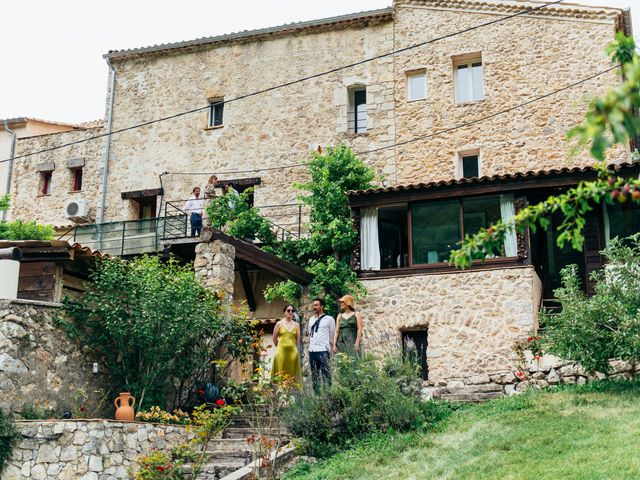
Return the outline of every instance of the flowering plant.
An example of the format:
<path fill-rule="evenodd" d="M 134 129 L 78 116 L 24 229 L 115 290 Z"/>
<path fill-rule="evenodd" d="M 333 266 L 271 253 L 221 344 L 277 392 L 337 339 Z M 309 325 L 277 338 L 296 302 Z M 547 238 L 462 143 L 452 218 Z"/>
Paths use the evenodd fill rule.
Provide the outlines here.
<path fill-rule="evenodd" d="M 173 461 L 168 453 L 155 450 L 150 453 L 138 457 L 138 462 L 141 468 L 132 476 L 136 480 L 182 480 L 185 475 L 182 461 Z"/>
<path fill-rule="evenodd" d="M 172 413 L 162 410 L 159 406 L 153 406 L 148 411 L 142 410 L 138 411 L 136 415 L 136 420 L 143 422 L 148 422 L 169 424 L 190 425 L 191 420 L 188 414 L 179 409 L 174 410 Z"/>

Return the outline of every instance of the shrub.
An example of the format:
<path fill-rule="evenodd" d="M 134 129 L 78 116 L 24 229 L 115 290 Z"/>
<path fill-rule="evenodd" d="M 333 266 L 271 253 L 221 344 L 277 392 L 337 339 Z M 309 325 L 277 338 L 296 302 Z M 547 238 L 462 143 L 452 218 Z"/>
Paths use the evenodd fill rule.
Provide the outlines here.
<path fill-rule="evenodd" d="M 7 462 L 11 455 L 12 450 L 18 438 L 18 435 L 14 427 L 12 419 L 1 410 L 0 411 L 0 473 L 2 472 Z"/>
<path fill-rule="evenodd" d="M 375 358 L 369 357 L 352 357 L 338 354 L 335 362 L 336 366 L 332 385 L 322 390 L 316 395 L 309 391 L 304 392 L 283 410 L 283 418 L 286 425 L 294 435 L 302 439 L 302 449 L 312 456 L 326 457 L 362 438 L 377 432 L 393 431 L 408 431 L 421 425 L 424 417 L 421 412 L 420 401 L 417 396 L 404 394 L 396 382 L 397 378 L 390 377 L 384 370 L 377 367 Z"/>
<path fill-rule="evenodd" d="M 545 334 L 542 339 L 544 349 L 561 357 L 581 363 L 585 370 L 607 372 L 609 368 L 609 359 L 615 358 L 632 362 L 640 362 L 640 233 L 624 240 L 613 239 L 603 253 L 608 260 L 608 265 L 594 276 L 596 280 L 595 293 L 591 298 L 587 297 L 581 288 L 577 268 L 571 265 L 561 272 L 562 287 L 554 292 L 562 305 L 561 313 L 554 315 L 541 313 L 541 322 L 545 328 Z"/>
<path fill-rule="evenodd" d="M 194 404 L 198 386 L 210 379 L 211 359 L 229 355 L 243 360 L 251 352 L 254 338 L 253 326 L 244 316 L 223 308 L 217 294 L 208 290 L 198 283 L 190 266 L 181 266 L 171 259 L 165 264 L 157 257 L 144 256 L 128 262 L 118 259 L 106 259 L 99 261 L 91 275 L 94 288 L 75 302 L 65 298 L 64 305 L 67 318 L 57 320 L 71 337 L 85 344 L 104 365 L 111 384 L 116 391 L 129 391 L 138 399 L 137 408 L 153 405 L 173 409 Z"/>
<path fill-rule="evenodd" d="M 9 240 L 51 240 L 55 232 L 51 225 L 40 225 L 35 222 L 36 221 L 26 222 L 19 220 L 14 221 L 6 222 L 0 222 L 0 239 Z"/>
<path fill-rule="evenodd" d="M 186 425 L 191 423 L 191 420 L 188 414 L 179 409 L 177 409 L 170 413 L 161 409 L 157 406 L 153 406 L 148 411 L 144 410 L 139 410 L 136 414 L 135 418 L 139 421 L 144 422 Z"/>

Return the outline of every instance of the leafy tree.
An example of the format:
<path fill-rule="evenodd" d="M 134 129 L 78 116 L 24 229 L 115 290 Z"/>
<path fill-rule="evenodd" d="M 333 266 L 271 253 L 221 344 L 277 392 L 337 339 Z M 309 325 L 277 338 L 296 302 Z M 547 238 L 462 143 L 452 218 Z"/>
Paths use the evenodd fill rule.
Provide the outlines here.
<path fill-rule="evenodd" d="M 336 309 L 335 296 L 351 293 L 361 297 L 365 292 L 350 264 L 351 255 L 358 235 L 348 204 L 347 191 L 371 188 L 375 174 L 373 169 L 367 166 L 344 144 L 335 148 L 328 148 L 326 153 L 314 152 L 310 164 L 310 181 L 293 185 L 306 193 L 297 198 L 311 209 L 308 230 L 308 236 L 274 245 L 270 248 L 276 254 L 301 266 L 314 275 L 310 288 L 312 296 L 328 295 L 328 309 Z M 301 287 L 289 280 L 269 287 L 265 292 L 265 296 L 269 299 L 280 297 L 293 303 L 299 296 Z"/>
<path fill-rule="evenodd" d="M 216 294 L 206 289 L 196 281 L 193 270 L 188 266 L 180 266 L 173 259 L 163 264 L 158 257 L 143 256 L 128 262 L 120 259 L 102 259 L 91 275 L 94 287 L 77 301 L 64 300 L 66 319 L 60 319 L 59 323 L 73 339 L 81 340 L 105 366 L 105 370 L 114 389 L 125 389 L 132 392 L 138 401 L 138 409 L 147 405 L 159 405 L 173 408 L 190 403 L 200 385 L 208 379 L 212 360 L 224 354 L 243 359 L 252 352 L 253 325 L 240 315 L 227 311 Z"/>
<path fill-rule="evenodd" d="M 558 245 L 562 247 L 567 241 L 575 248 L 581 250 L 584 242 L 583 231 L 585 215 L 603 200 L 609 203 L 631 201 L 640 203 L 640 181 L 636 179 L 626 179 L 613 177 L 604 164 L 606 149 L 615 144 L 623 144 L 640 133 L 640 119 L 636 116 L 640 106 L 640 58 L 636 52 L 633 38 L 619 33 L 616 40 L 607 49 L 613 62 L 621 65 L 623 80 L 619 86 L 610 90 L 603 98 L 594 100 L 590 103 L 585 122 L 569 132 L 569 138 L 577 138 L 579 146 L 589 145 L 592 156 L 598 161 L 599 178 L 595 181 L 583 182 L 561 195 L 553 196 L 538 204 L 522 209 L 508 223 L 500 222 L 471 236 L 466 236 L 459 249 L 451 252 L 450 261 L 459 268 L 468 267 L 474 259 L 484 259 L 493 254 L 498 254 L 508 232 L 515 231 L 522 233 L 529 228 L 533 230 L 538 226 L 548 228 L 550 215 L 561 211 L 565 219 L 559 227 Z"/>
<path fill-rule="evenodd" d="M 555 292 L 563 307 L 561 313 L 552 315 L 542 312 L 541 319 L 545 327 L 545 334 L 542 339 L 544 349 L 559 356 L 580 362 L 587 371 L 607 372 L 609 368 L 609 359 L 615 358 L 633 362 L 640 362 L 640 233 L 624 241 L 617 239 L 612 240 L 603 253 L 608 260 L 608 265 L 604 270 L 595 274 L 597 281 L 595 294 L 589 298 L 582 291 L 576 265 L 569 266 L 562 271 L 562 287 Z"/>

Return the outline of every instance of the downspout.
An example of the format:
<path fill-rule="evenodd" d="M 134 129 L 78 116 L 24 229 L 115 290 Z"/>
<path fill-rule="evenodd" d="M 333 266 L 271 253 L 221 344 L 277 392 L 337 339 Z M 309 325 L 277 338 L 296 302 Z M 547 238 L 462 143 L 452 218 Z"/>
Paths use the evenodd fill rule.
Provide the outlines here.
<path fill-rule="evenodd" d="M 110 79 L 108 108 L 106 117 L 106 134 L 104 138 L 103 157 L 102 180 L 102 184 L 100 200 L 100 206 L 98 212 L 97 222 L 100 226 L 98 228 L 98 242 L 99 248 L 102 248 L 103 229 L 101 225 L 104 223 L 108 172 L 108 165 L 110 154 L 111 133 L 112 129 L 113 110 L 113 106 L 115 94 L 115 89 L 116 71 L 108 58 L 105 58 L 110 71 L 109 73 Z"/>
<path fill-rule="evenodd" d="M 106 61 L 110 70 L 110 84 L 109 88 L 110 92 L 107 112 L 106 133 L 104 138 L 103 157 L 102 184 L 100 202 L 100 207 L 98 213 L 98 224 L 104 223 L 107 185 L 108 173 L 108 165 L 110 154 L 110 149 L 113 113 L 113 106 L 115 94 L 115 89 L 116 71 L 108 57 Z"/>
<path fill-rule="evenodd" d="M 15 146 L 17 138 L 16 133 L 10 129 L 9 125 L 9 121 L 5 118 L 4 123 L 5 132 L 6 131 L 11 134 L 12 138 L 10 150 L 9 161 L 7 176 L 6 188 L 5 193 L 9 195 L 11 188 L 12 175 L 15 150 Z M 7 210 L 2 211 L 2 221 L 6 220 Z"/>

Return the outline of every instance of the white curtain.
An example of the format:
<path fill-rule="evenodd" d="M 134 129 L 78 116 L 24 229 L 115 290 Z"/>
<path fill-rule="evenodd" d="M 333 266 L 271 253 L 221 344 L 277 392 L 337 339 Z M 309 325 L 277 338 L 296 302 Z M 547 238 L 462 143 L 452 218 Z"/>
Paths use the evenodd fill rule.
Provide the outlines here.
<path fill-rule="evenodd" d="M 375 207 L 361 208 L 360 230 L 361 248 L 361 270 L 380 270 L 380 253 L 378 231 L 378 209 Z"/>
<path fill-rule="evenodd" d="M 505 194 L 500 196 L 501 221 L 507 225 L 512 224 L 515 215 L 514 196 L 513 194 Z M 513 257 L 517 256 L 517 239 L 515 229 L 508 229 L 504 242 L 505 252 L 505 257 Z"/>

